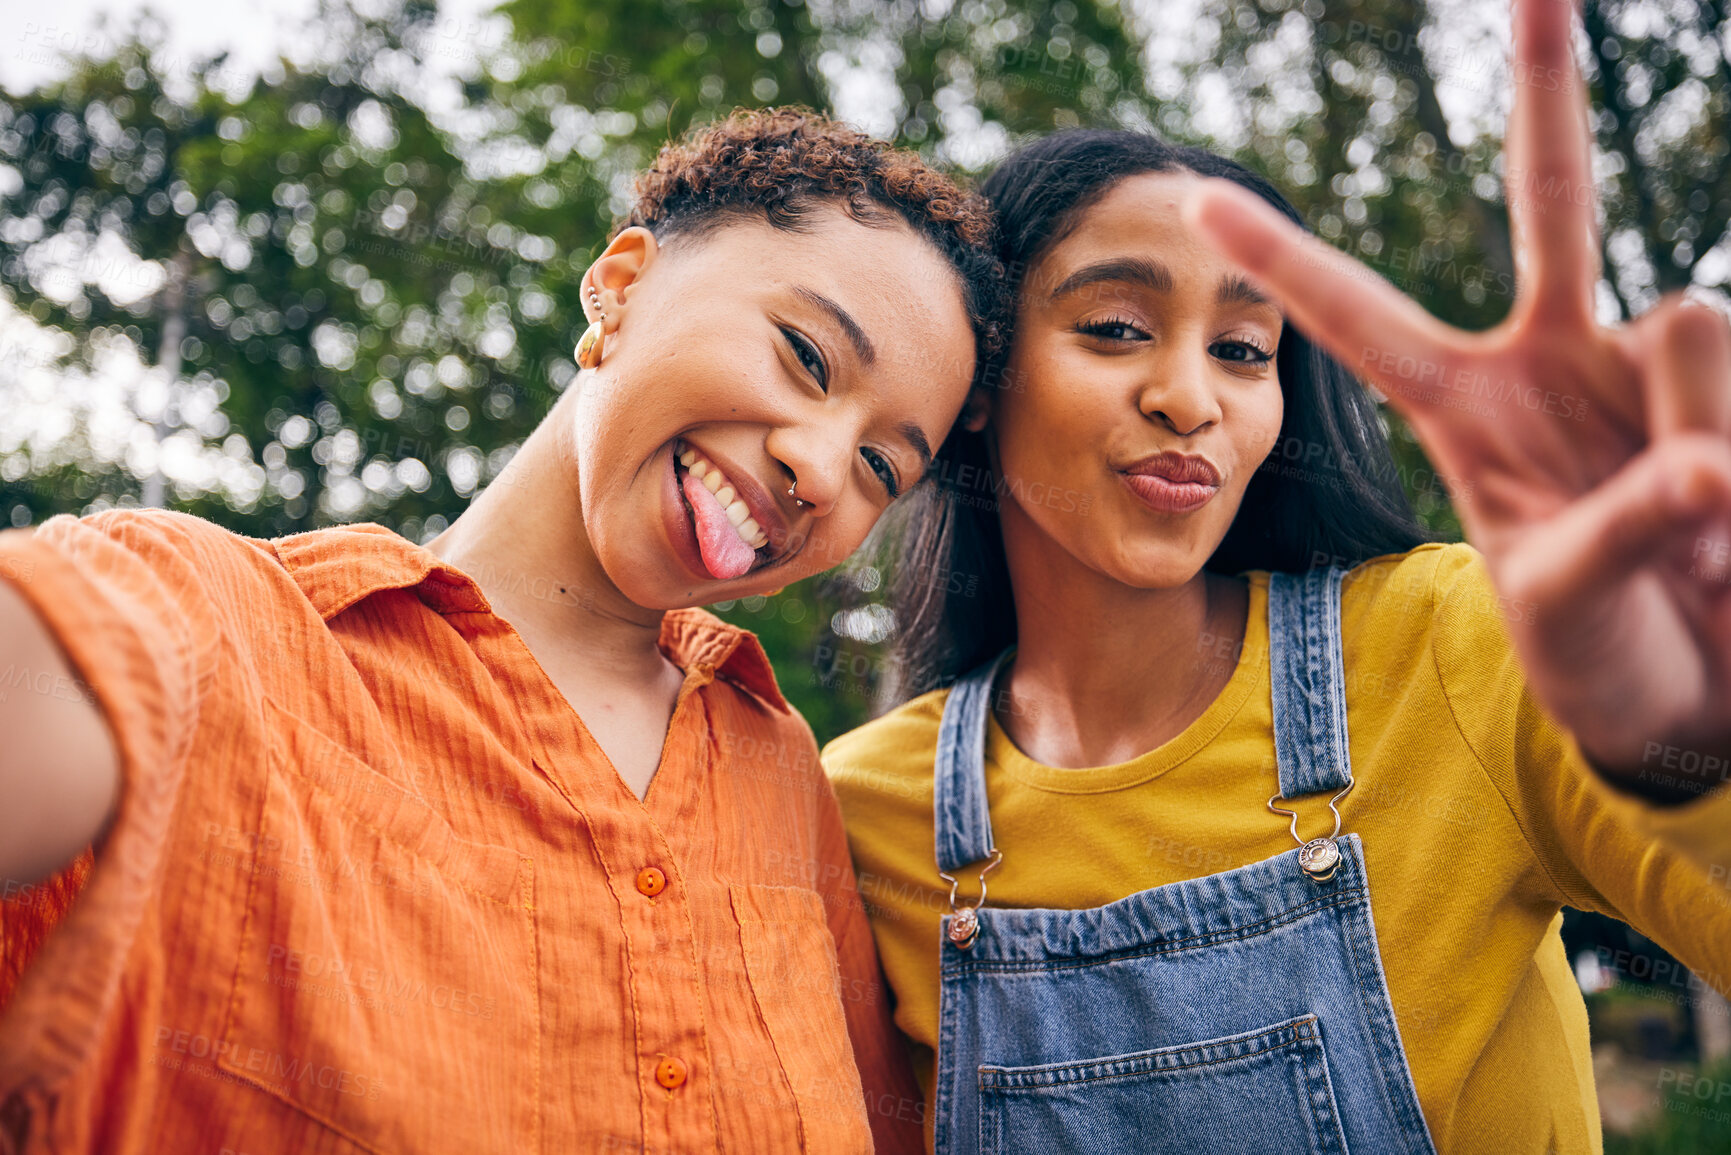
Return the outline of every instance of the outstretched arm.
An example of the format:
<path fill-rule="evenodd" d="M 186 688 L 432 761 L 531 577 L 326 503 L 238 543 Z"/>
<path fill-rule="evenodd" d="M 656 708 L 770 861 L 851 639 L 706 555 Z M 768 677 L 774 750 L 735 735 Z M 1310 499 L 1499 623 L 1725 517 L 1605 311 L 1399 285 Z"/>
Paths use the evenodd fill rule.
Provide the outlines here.
<path fill-rule="evenodd" d="M 120 786 L 117 752 L 105 721 L 86 688 L 79 682 L 52 637 L 26 600 L 4 580 L 0 580 L 0 695 L 0 831 L 0 878 L 31 883 L 66 865 L 105 830 L 115 810 Z"/>
<path fill-rule="evenodd" d="M 1410 424 L 1448 483 L 1470 540 L 1484 553 L 1497 589 L 1512 604 L 1537 608 L 1506 623 L 1534 693 L 1611 783 L 1659 802 L 1684 802 L 1718 785 L 1719 777 L 1660 788 L 1638 772 L 1653 748 L 1693 750 L 1695 766 L 1731 766 L 1731 331 L 1717 312 L 1674 296 L 1626 328 L 1596 322 L 1593 297 L 1601 272 L 1585 93 L 1571 47 L 1574 0 L 1514 0 L 1515 94 L 1506 147 L 1506 190 L 1520 283 L 1510 316 L 1490 332 L 1466 333 L 1444 325 L 1363 265 L 1294 227 L 1244 190 L 1210 181 L 1185 206 L 1192 224 L 1273 293 L 1294 323 L 1380 391 Z"/>

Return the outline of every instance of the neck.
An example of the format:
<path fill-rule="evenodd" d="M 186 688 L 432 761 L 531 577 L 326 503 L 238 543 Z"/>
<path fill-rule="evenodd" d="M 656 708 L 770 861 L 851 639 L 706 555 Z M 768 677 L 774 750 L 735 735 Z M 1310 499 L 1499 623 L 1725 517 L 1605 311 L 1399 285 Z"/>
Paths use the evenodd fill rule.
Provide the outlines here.
<path fill-rule="evenodd" d="M 622 681 L 665 672 L 666 663 L 657 646 L 664 614 L 629 601 L 605 574 L 586 532 L 574 458 L 569 445 L 563 403 L 530 435 L 509 465 L 428 548 L 475 580 L 497 614 L 511 623 L 545 667 L 595 667 Z"/>
<path fill-rule="evenodd" d="M 1051 766 L 1090 767 L 1129 761 L 1172 739 L 1202 715 L 1230 679 L 1244 635 L 1249 589 L 1243 580 L 1199 572 L 1173 587 L 1146 589 L 1129 586 L 1085 565 L 1036 530 L 1025 534 L 1005 516 L 1005 543 L 1017 618 L 1017 647 L 999 720 L 1018 748 L 1037 761 Z"/>

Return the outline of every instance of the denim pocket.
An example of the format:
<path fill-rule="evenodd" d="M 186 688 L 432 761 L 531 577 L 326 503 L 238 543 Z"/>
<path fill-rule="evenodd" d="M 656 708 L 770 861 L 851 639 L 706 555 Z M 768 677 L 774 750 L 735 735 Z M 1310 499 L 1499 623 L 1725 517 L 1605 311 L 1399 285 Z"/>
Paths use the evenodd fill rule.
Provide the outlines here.
<path fill-rule="evenodd" d="M 1082 1061 L 1019 1067 L 979 1065 L 979 1142 L 982 1155 L 1000 1152 L 1085 1151 L 1102 1155 L 1156 1151 L 1187 1152 L 1255 1151 L 1262 1155 L 1336 1155 L 1347 1151 L 1326 1062 L 1319 1020 L 1311 1013 L 1276 1024 L 1210 1040 Z"/>

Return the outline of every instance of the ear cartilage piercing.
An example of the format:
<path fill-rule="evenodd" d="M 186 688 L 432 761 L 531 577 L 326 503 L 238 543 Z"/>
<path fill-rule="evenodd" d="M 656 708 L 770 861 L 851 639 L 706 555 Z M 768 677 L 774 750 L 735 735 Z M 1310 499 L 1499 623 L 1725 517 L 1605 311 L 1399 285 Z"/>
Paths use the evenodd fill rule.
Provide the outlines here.
<path fill-rule="evenodd" d="M 599 366 L 602 356 L 602 340 L 604 333 L 605 312 L 602 308 L 599 295 L 592 283 L 588 289 L 589 301 L 599 318 L 590 324 L 582 336 L 575 349 L 575 360 L 582 369 L 593 369 Z"/>

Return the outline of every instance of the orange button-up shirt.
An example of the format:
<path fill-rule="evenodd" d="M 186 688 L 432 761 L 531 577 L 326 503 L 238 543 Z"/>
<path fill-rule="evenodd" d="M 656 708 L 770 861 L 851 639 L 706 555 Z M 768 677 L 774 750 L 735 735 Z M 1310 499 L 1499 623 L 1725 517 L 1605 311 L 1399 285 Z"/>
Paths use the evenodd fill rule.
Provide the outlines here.
<path fill-rule="evenodd" d="M 920 1146 L 921 1100 L 894 1032 L 836 807 L 808 729 L 781 697 L 763 652 L 751 635 L 694 609 L 666 615 L 660 647 L 685 673 L 656 776 L 643 802 L 631 793 L 527 648 L 466 575 L 380 527 L 329 529 L 269 543 L 242 538 L 186 515 L 119 512 L 0 534 L 0 577 L 19 587 L 58 638 L 84 686 L 12 671 L 0 692 L 91 693 L 112 726 L 124 770 L 119 814 L 89 862 L 38 888 L 7 887 L 0 938 L 13 971 L 31 954 L 0 1021 L 0 1148 L 70 1152 L 627 1152 L 861 1150 Z"/>

